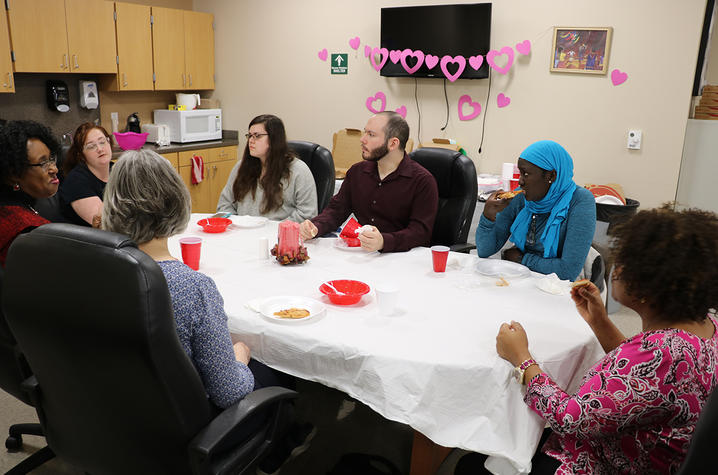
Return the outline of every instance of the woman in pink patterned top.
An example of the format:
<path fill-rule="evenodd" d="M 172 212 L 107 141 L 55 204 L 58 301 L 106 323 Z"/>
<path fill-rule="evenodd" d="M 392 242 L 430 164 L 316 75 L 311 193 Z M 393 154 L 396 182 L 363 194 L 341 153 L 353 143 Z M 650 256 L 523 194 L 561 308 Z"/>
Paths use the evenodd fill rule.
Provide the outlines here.
<path fill-rule="evenodd" d="M 651 473 L 675 473 L 683 462 L 701 410 L 718 381 L 718 321 L 707 312 L 718 303 L 718 217 L 714 214 L 696 210 L 678 212 L 660 209 L 641 212 L 617 231 L 613 292 L 616 300 L 637 312 L 642 320 L 643 332 L 627 339 L 609 319 L 597 288 L 593 285 L 573 288 L 571 294 L 579 313 L 592 329 L 607 354 L 585 376 L 577 392 L 569 394 L 559 387 L 531 356 L 526 334 L 520 323 L 502 324 L 497 338 L 497 352 L 517 368 L 517 377 L 527 385 L 525 402 L 549 424 L 552 432 L 533 460 L 534 473 L 584 474 Z M 456 473 L 476 473 L 477 455 L 471 454 L 460 461 Z"/>

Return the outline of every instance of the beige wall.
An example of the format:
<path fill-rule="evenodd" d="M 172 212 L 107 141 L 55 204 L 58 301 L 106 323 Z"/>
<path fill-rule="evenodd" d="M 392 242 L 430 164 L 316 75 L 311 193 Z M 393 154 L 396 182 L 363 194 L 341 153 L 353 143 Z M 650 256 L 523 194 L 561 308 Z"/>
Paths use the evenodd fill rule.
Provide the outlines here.
<path fill-rule="evenodd" d="M 498 48 L 527 39 L 532 41 L 531 57 L 518 59 L 508 76 L 493 74 L 489 104 L 486 108 L 487 80 L 460 80 L 448 86 L 450 121 L 445 133 L 440 130 L 446 115 L 441 79 L 418 79 L 421 114 L 421 140 L 449 136 L 462 144 L 481 172 L 499 173 L 501 162 L 515 160 L 523 149 L 536 139 L 551 138 L 563 144 L 575 159 L 576 182 L 621 182 L 629 196 L 650 207 L 674 199 L 705 4 L 705 0 L 607 0 L 600 2 L 568 0 L 498 0 L 493 2 L 492 47 Z M 331 149 L 333 131 L 346 127 L 362 128 L 370 114 L 364 105 L 366 98 L 379 90 L 387 93 L 389 110 L 406 104 L 412 136 L 416 142 L 418 126 L 413 79 L 382 78 L 363 57 L 363 45 L 379 46 L 381 7 L 426 3 L 406 0 L 302 0 L 246 0 L 239 2 L 224 0 L 194 0 L 194 10 L 214 13 L 216 24 L 216 97 L 222 100 L 225 128 L 244 130 L 251 117 L 261 113 L 275 113 L 284 119 L 290 138 L 314 141 Z M 607 76 L 549 73 L 552 26 L 612 26 L 614 30 L 609 66 L 629 72 L 629 81 L 614 88 Z M 478 154 L 482 117 L 464 123 L 458 120 L 456 104 L 462 93 L 479 99 L 487 114 L 483 154 Z M 331 52 L 349 52 L 349 76 L 330 76 L 328 64 L 317 59 L 317 51 L 325 47 Z M 643 130 L 643 147 L 639 151 L 626 150 L 627 131 L 634 128 Z M 511 97 L 511 105 L 501 110 L 496 108 L 496 97 L 501 91 Z M 348 39 L 360 35 L 363 44 L 357 53 L 348 46 Z M 456 3 L 462 0 L 431 1 L 431 3 Z"/>

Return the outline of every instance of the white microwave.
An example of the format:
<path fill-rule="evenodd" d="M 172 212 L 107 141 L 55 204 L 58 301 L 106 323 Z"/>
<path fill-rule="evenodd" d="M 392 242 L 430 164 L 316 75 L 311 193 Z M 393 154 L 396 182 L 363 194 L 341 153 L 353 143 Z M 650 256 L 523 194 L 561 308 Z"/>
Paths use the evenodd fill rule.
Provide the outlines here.
<path fill-rule="evenodd" d="M 154 124 L 165 124 L 169 126 L 171 142 L 185 143 L 218 139 L 222 139 L 222 116 L 221 109 L 199 109 L 183 111 L 158 109 L 160 110 L 154 110 Z"/>

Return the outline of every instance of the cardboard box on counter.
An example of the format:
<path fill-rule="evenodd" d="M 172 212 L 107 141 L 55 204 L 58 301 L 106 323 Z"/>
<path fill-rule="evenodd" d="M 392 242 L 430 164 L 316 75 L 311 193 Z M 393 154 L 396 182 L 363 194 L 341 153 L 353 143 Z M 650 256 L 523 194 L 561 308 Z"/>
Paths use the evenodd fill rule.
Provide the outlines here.
<path fill-rule="evenodd" d="M 220 109 L 221 105 L 220 100 L 215 98 L 200 98 L 200 102 L 196 109 Z"/>

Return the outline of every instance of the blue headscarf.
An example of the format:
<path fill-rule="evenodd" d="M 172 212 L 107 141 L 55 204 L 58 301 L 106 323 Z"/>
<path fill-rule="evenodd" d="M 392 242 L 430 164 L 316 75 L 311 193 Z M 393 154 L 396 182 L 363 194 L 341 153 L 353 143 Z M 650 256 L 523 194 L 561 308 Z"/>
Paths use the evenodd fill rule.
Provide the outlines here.
<path fill-rule="evenodd" d="M 539 239 L 544 248 L 543 258 L 553 258 L 557 256 L 560 226 L 566 218 L 571 200 L 577 186 L 573 181 L 573 162 L 571 157 L 563 147 L 554 141 L 544 140 L 536 142 L 525 149 L 521 154 L 521 158 L 547 171 L 555 170 L 557 175 L 555 180 L 551 185 L 546 195 L 539 201 L 532 201 L 526 200 L 524 208 L 518 213 L 511 227 L 511 235 L 510 239 L 523 253 L 527 234 L 532 214 L 550 213 L 544 229 Z"/>

